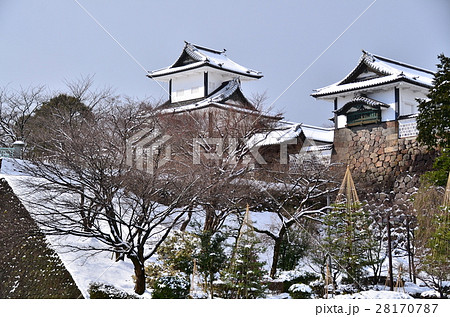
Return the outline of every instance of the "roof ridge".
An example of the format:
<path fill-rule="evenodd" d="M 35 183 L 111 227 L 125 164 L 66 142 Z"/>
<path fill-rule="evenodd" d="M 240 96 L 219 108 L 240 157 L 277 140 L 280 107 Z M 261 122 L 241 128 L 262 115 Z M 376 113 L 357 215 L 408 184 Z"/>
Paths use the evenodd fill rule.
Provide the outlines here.
<path fill-rule="evenodd" d="M 399 66 L 405 67 L 419 71 L 427 73 L 432 75 L 436 74 L 433 71 L 423 68 L 409 64 L 395 60 L 385 57 L 378 55 L 372 54 L 372 56 L 382 61 L 388 62 Z"/>
<path fill-rule="evenodd" d="M 221 54 L 221 55 L 225 53 L 226 51 L 226 49 L 224 49 L 221 51 L 214 49 L 199 45 L 185 41 L 186 45 L 188 45 L 196 48 L 200 50 L 204 50 L 212 53 Z"/>
<path fill-rule="evenodd" d="M 375 56 L 372 54 L 366 51 L 362 50 L 363 52 L 363 54 L 361 58 L 362 62 L 368 66 L 385 75 L 396 75 L 396 73 L 382 68 L 374 64 L 376 61 Z"/>
<path fill-rule="evenodd" d="M 195 60 L 199 61 L 203 61 L 208 60 L 206 56 L 200 52 L 199 53 L 191 43 L 185 42 L 186 44 L 184 50 L 187 54 Z M 173 66 L 172 64 L 171 68 Z"/>

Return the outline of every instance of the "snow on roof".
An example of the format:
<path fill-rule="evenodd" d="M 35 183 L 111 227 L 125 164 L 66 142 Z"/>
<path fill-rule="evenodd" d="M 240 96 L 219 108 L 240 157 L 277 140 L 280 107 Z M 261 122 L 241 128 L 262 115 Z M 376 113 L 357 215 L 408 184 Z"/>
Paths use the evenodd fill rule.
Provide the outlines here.
<path fill-rule="evenodd" d="M 270 131 L 256 134 L 251 137 L 247 143 L 250 148 L 257 146 L 264 146 L 280 144 L 293 140 L 303 133 L 306 138 L 315 141 L 332 144 L 334 137 L 334 128 L 323 128 L 305 124 L 286 121 L 280 121 L 278 127 L 277 127 Z"/>
<path fill-rule="evenodd" d="M 263 77 L 262 73 L 237 64 L 226 56 L 225 51 L 227 50 L 219 51 L 186 42 L 182 53 L 176 62 L 170 66 L 162 69 L 149 72 L 148 77 L 153 78 L 158 78 L 180 72 L 201 67 L 206 67 L 208 66 L 213 68 L 237 74 L 247 79 L 257 79 Z M 186 61 L 186 55 L 193 59 L 190 61 Z"/>
<path fill-rule="evenodd" d="M 325 128 L 302 124 L 302 128 L 306 138 L 326 143 L 333 143 L 334 137 L 334 128 Z"/>
<path fill-rule="evenodd" d="M 188 111 L 203 108 L 209 105 L 214 104 L 218 104 L 224 101 L 233 94 L 236 90 L 240 89 L 240 84 L 237 78 L 230 81 L 221 89 L 220 89 L 208 97 L 199 101 L 181 106 L 176 106 L 169 108 L 162 109 L 157 111 L 158 114 L 176 113 Z M 255 110 L 247 109 L 241 109 L 251 112 L 255 112 Z M 220 104 L 223 106 L 228 106 L 224 104 Z"/>
<path fill-rule="evenodd" d="M 230 104 L 224 102 L 234 93 L 238 90 L 240 90 L 240 82 L 238 78 L 234 78 L 236 79 L 230 81 L 222 88 L 218 90 L 207 98 L 191 103 L 180 106 L 176 106 L 176 102 L 173 107 L 156 110 L 156 114 L 174 114 L 196 110 L 208 107 L 209 106 L 214 106 L 219 108 L 233 110 L 241 112 L 260 116 L 264 117 L 268 117 L 276 119 L 279 116 L 266 113 L 267 114 L 262 113 L 258 110 L 254 109 L 245 108 Z"/>
<path fill-rule="evenodd" d="M 247 145 L 249 148 L 265 146 L 281 144 L 292 140 L 296 138 L 301 135 L 302 131 L 302 124 L 288 124 L 276 128 L 270 131 L 255 134 L 247 141 Z"/>
<path fill-rule="evenodd" d="M 314 97 L 318 97 L 335 94 L 358 89 L 378 86 L 384 84 L 401 81 L 405 81 L 420 86 L 431 88 L 433 83 L 433 72 L 425 69 L 410 65 L 364 51 L 356 67 L 343 79 L 331 85 L 322 88 L 316 89 L 312 96 Z M 375 78 L 369 77 L 365 80 L 355 80 L 355 76 L 362 72 L 362 67 L 367 65 L 367 68 L 379 75 Z"/>

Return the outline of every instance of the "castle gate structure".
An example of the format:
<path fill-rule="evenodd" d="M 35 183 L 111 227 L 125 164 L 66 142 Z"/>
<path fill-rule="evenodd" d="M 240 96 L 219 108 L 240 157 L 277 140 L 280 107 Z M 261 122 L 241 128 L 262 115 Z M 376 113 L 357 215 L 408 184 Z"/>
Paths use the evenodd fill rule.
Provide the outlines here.
<path fill-rule="evenodd" d="M 416 140 L 418 132 L 416 128 L 416 118 L 418 114 L 418 99 L 427 99 L 426 95 L 432 86 L 433 72 L 364 51 L 354 69 L 341 80 L 329 86 L 317 89 L 311 94 L 315 98 L 332 102 L 334 106 L 333 113 L 333 119 L 335 127 L 332 158 L 332 162 L 338 162 L 348 165 L 361 184 L 366 184 L 373 191 L 395 191 L 397 198 L 414 191 L 414 187 L 418 187 L 418 176 L 430 168 L 434 158 L 434 153 L 428 152 L 426 148 L 421 147 Z"/>

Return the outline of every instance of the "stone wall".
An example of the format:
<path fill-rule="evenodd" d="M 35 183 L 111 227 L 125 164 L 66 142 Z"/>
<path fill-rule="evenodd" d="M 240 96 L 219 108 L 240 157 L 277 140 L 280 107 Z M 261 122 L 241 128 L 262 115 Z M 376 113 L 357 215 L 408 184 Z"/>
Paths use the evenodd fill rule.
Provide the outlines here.
<path fill-rule="evenodd" d="M 75 298 L 84 298 L 71 276 L 54 250 L 50 249 L 46 238 L 13 191 L 5 179 L 0 177 L 0 299 L 20 298 L 24 299 Z"/>
<path fill-rule="evenodd" d="M 372 192 L 393 192 L 399 195 L 413 192 L 415 188 L 419 186 L 419 175 L 431 168 L 435 154 L 418 145 L 415 137 L 403 138 L 398 138 L 398 121 L 391 121 L 377 124 L 348 128 L 335 129 L 334 146 L 332 157 L 332 162 L 340 162 L 349 166 L 356 183 Z"/>

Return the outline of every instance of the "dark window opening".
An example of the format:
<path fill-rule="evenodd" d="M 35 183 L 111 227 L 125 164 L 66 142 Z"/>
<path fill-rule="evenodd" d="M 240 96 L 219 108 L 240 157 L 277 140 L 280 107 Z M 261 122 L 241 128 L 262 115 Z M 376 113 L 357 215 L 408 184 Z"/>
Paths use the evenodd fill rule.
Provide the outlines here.
<path fill-rule="evenodd" d="M 347 126 L 351 127 L 352 126 L 363 125 L 382 122 L 381 121 L 381 112 L 380 110 L 368 109 L 364 109 L 366 110 L 361 110 L 353 112 L 347 113 Z"/>

